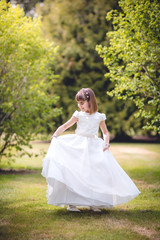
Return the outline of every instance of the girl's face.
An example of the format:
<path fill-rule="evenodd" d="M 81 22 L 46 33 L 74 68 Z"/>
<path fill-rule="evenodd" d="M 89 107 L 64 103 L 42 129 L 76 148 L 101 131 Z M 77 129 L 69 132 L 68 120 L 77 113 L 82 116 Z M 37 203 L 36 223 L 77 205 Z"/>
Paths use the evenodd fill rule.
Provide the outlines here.
<path fill-rule="evenodd" d="M 86 112 L 90 112 L 89 108 L 89 104 L 88 101 L 78 101 L 78 107 L 79 107 L 81 111 Z"/>

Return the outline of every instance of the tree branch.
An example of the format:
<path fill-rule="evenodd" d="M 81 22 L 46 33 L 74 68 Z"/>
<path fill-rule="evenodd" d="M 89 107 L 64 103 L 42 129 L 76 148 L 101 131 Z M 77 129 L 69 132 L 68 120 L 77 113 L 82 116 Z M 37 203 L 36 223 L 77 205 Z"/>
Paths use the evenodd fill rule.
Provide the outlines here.
<path fill-rule="evenodd" d="M 9 146 L 10 140 L 8 139 L 5 143 L 0 151 L 0 155 L 3 153 L 5 149 Z"/>
<path fill-rule="evenodd" d="M 146 74 L 145 75 L 149 77 L 151 80 L 153 84 L 154 82 L 154 86 L 155 84 L 156 86 L 159 90 L 159 84 L 156 80 L 156 79 L 151 77 L 147 68 L 145 65 L 141 65 L 141 67 L 145 70 Z"/>

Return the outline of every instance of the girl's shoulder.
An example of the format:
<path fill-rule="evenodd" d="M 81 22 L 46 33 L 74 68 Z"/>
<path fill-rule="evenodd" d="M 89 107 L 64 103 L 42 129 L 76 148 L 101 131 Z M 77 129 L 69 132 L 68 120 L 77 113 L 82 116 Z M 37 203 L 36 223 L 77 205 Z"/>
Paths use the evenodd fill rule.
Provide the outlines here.
<path fill-rule="evenodd" d="M 72 117 L 73 115 L 74 117 L 78 118 L 80 112 L 77 111 L 77 110 L 73 113 Z"/>
<path fill-rule="evenodd" d="M 73 114 L 72 116 L 75 116 L 77 118 L 84 117 L 82 116 L 89 115 L 89 113 L 81 112 L 83 111 L 78 111 L 76 110 Z"/>
<path fill-rule="evenodd" d="M 96 112 L 95 115 L 100 121 L 103 121 L 107 119 L 105 114 L 104 113 Z"/>

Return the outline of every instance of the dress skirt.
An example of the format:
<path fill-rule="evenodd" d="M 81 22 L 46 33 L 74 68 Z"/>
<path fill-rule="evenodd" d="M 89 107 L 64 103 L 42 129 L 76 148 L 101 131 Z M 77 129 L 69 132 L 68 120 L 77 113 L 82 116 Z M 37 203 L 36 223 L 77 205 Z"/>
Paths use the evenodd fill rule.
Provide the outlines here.
<path fill-rule="evenodd" d="M 84 136 L 76 134 L 69 134 L 60 136 L 57 138 L 53 138 L 50 145 L 46 156 L 43 161 L 43 165 L 42 174 L 46 179 L 48 183 L 48 188 L 47 193 L 48 203 L 57 206 L 73 205 L 80 206 L 94 206 L 106 208 L 111 208 L 116 205 L 126 203 L 140 194 L 140 192 L 136 186 L 130 178 L 120 166 L 109 150 L 103 152 L 104 142 L 101 138 Z"/>

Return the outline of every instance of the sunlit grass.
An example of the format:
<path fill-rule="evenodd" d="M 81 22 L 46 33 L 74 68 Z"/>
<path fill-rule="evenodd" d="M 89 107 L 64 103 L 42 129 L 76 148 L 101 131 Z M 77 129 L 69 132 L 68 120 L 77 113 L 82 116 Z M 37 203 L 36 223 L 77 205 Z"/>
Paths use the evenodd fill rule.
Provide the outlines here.
<path fill-rule="evenodd" d="M 32 157 L 30 157 L 27 155 L 25 155 L 21 157 L 20 154 L 18 155 L 14 161 L 12 161 L 8 164 L 5 158 L 4 157 L 0 163 L 0 168 L 7 169 L 21 169 L 36 170 L 40 170 L 42 166 L 42 159 L 45 155 L 49 146 L 49 143 L 42 143 L 41 141 L 37 141 L 32 144 L 33 148 L 31 149 L 26 148 L 26 150 L 30 152 L 32 155 Z M 39 156 L 36 156 L 37 155 Z"/>
<path fill-rule="evenodd" d="M 40 175 L 41 170 L 42 160 L 44 156 L 44 151 L 47 151 L 49 144 L 45 143 L 33 143 L 33 149 L 34 153 L 42 152 L 41 156 L 29 159 L 26 155 L 24 158 L 17 158 L 15 163 L 12 163 L 9 168 L 24 169 L 37 171 L 33 173 L 21 174 L 17 173 L 11 174 L 3 174 L 0 176 L 1 184 L 0 190 L 1 234 L 1 240 L 28 240 L 32 239 L 41 240 L 61 240 L 59 239 L 96 240 L 106 239 L 113 240 L 125 240 L 123 239 L 136 240 L 159 239 L 160 223 L 160 212 L 159 208 L 160 192 L 159 180 L 160 174 L 160 144 L 111 144 L 111 151 L 119 163 L 134 181 L 141 192 L 138 197 L 127 203 L 116 207 L 110 210 L 105 209 L 100 213 L 94 213 L 85 208 L 81 209 L 81 213 L 67 213 L 66 208 L 56 207 L 47 204 L 46 195 L 47 185 L 45 179 Z M 7 165 L 3 162 L 0 167 L 8 168 Z"/>

